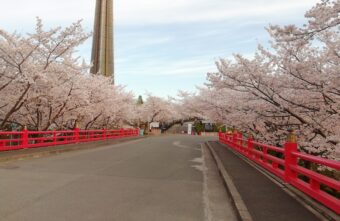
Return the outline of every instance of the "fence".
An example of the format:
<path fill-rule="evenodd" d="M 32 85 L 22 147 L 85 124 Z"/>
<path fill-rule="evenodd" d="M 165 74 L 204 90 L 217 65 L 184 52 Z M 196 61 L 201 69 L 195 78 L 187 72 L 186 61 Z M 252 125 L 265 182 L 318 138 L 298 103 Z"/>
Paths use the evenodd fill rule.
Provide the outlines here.
<path fill-rule="evenodd" d="M 337 213 L 338 215 L 340 212 L 340 202 L 339 198 L 340 182 L 334 178 L 331 178 L 302 166 L 301 165 L 302 162 L 307 162 L 335 170 L 340 171 L 340 162 L 306 154 L 298 151 L 298 146 L 296 142 L 289 142 L 285 143 L 284 148 L 277 147 L 253 141 L 251 138 L 243 139 L 242 134 L 237 133 L 231 134 L 220 133 L 219 138 L 220 142 L 226 144 L 249 159 L 255 162 L 287 183 L 295 187 Z"/>
<path fill-rule="evenodd" d="M 139 129 L 129 129 L 107 130 L 81 130 L 77 128 L 73 130 L 57 131 L 29 131 L 27 130 L 11 132 L 0 132 L 0 151 L 5 151 L 22 149 L 29 148 L 43 147 L 59 145 L 71 144 L 76 143 L 96 141 L 103 140 L 115 139 L 127 137 L 139 136 Z"/>

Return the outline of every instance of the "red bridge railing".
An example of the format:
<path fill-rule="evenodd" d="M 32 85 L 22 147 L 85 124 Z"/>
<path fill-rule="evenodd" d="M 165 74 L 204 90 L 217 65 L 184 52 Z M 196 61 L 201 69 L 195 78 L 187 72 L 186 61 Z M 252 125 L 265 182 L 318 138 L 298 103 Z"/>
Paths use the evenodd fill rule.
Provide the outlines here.
<path fill-rule="evenodd" d="M 129 129 L 107 130 L 81 130 L 77 128 L 73 130 L 57 131 L 29 131 L 27 130 L 11 132 L 0 131 L 0 151 L 5 151 L 22 149 L 31 148 L 52 146 L 94 141 L 114 139 L 129 137 L 139 136 L 139 129 Z"/>
<path fill-rule="evenodd" d="M 219 138 L 220 142 L 226 144 L 231 148 L 235 150 L 264 168 L 281 179 L 285 182 L 295 187 L 338 214 L 340 213 L 340 202 L 339 198 L 340 188 L 340 182 L 336 178 L 332 178 L 301 166 L 301 162 L 307 162 L 333 170 L 340 171 L 340 162 L 306 154 L 298 151 L 298 146 L 296 142 L 289 142 L 285 143 L 284 148 L 268 145 L 253 141 L 251 138 L 243 139 L 242 134 L 236 133 L 234 134 L 220 133 Z"/>

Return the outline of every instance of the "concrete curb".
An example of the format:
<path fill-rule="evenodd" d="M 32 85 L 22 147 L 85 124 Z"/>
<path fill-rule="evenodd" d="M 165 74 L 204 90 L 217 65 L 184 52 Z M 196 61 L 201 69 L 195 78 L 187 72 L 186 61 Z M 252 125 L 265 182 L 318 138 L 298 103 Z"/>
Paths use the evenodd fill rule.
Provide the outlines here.
<path fill-rule="evenodd" d="M 146 137 L 134 137 L 132 138 L 125 138 L 113 140 L 100 141 L 94 142 L 83 143 L 53 146 L 53 150 L 52 147 L 43 147 L 39 148 L 27 149 L 20 150 L 8 152 L 7 153 L 6 155 L 2 156 L 0 152 L 0 163 L 2 163 L 10 161 L 30 159 L 37 158 L 46 157 L 74 151 L 94 149 L 107 146 L 112 145 L 139 140 L 144 138 Z M 22 153 L 26 151 L 28 152 L 26 153 Z M 49 148 L 48 150 L 44 148 Z M 8 154 L 9 153 L 14 153 L 12 154 Z"/>
<path fill-rule="evenodd" d="M 327 208 L 314 200 L 293 186 L 284 182 L 276 176 L 275 175 L 270 173 L 266 170 L 236 151 L 228 147 L 231 152 L 232 152 L 247 163 L 247 164 L 251 166 L 261 173 L 274 183 L 274 184 L 278 186 L 285 192 L 300 203 L 301 204 L 307 209 L 321 220 L 325 221 L 327 220 L 331 221 L 335 221 L 340 220 L 340 217 L 332 211 Z M 227 145 L 219 143 L 222 145 L 225 146 Z"/>
<path fill-rule="evenodd" d="M 231 178 L 230 176 L 224 167 L 222 162 L 220 159 L 217 154 L 208 142 L 206 142 L 206 144 L 211 152 L 214 159 L 225 184 L 227 191 L 229 194 L 231 198 L 238 215 L 239 219 L 243 221 L 253 221 L 253 219 L 249 212 L 249 211 L 242 198 Z"/>

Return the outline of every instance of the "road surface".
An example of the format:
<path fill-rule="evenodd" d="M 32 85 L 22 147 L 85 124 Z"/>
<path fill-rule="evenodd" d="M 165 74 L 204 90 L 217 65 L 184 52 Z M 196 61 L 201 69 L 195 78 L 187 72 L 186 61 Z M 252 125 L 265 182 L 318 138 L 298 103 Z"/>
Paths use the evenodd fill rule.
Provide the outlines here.
<path fill-rule="evenodd" d="M 55 156 L 43 158 L 9 162 L 0 164 L 0 220 L 13 221 L 28 221 L 95 220 L 111 220 L 123 221 L 127 220 L 150 221 L 178 221 L 223 220 L 227 219 L 231 221 L 236 219 L 230 208 L 224 207 L 224 203 L 228 203 L 228 199 L 217 172 L 206 175 L 204 168 L 212 164 L 202 161 L 202 151 L 200 143 L 214 138 L 208 138 L 180 135 L 153 137 L 94 149 L 65 153 Z M 216 183 L 207 183 L 207 178 Z M 214 191 L 207 193 L 207 187 Z M 217 218 L 211 218 L 214 214 Z"/>

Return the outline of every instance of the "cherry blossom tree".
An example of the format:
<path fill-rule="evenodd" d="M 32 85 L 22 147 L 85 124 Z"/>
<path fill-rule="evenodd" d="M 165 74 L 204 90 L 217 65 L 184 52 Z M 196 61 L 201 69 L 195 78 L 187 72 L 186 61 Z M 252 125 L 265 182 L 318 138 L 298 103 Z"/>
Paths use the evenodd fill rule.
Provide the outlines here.
<path fill-rule="evenodd" d="M 178 119 L 178 112 L 175 104 L 171 98 L 167 99 L 166 99 L 149 94 L 146 100 L 140 107 L 140 115 L 143 120 L 147 122 L 155 122 L 153 121 L 167 123 Z"/>
<path fill-rule="evenodd" d="M 209 73 L 207 87 L 199 90 L 199 94 L 190 100 L 192 106 L 201 111 L 208 117 L 235 127 L 246 132 L 251 131 L 257 139 L 276 144 L 283 144 L 288 129 L 294 129 L 298 131 L 300 147 L 305 152 L 331 158 L 337 158 L 340 147 L 340 90 L 340 74 L 339 70 L 340 58 L 340 1 L 331 1 L 323 0 L 306 13 L 308 24 L 300 28 L 292 25 L 282 27 L 271 25 L 267 29 L 271 37 L 271 48 L 267 49 L 260 45 L 253 58 L 247 58 L 239 54 L 235 54 L 233 59 L 222 59 L 217 62 L 218 73 Z"/>
<path fill-rule="evenodd" d="M 42 20 L 38 19 L 35 33 L 22 36 L 16 33 L 10 34 L 0 29 L 0 91 L 1 95 L 0 106 L 0 129 L 5 129 L 10 122 L 22 126 L 27 125 L 30 129 L 41 130 L 74 128 L 77 124 L 83 128 L 90 129 L 90 128 L 117 127 L 121 126 L 130 120 L 129 112 L 133 104 L 133 95 L 125 91 L 124 87 L 112 85 L 111 80 L 102 76 L 89 74 L 89 66 L 84 63 L 79 62 L 79 58 L 74 56 L 75 49 L 91 35 L 84 32 L 80 20 L 66 28 L 55 28 L 48 31 L 43 30 Z"/>

